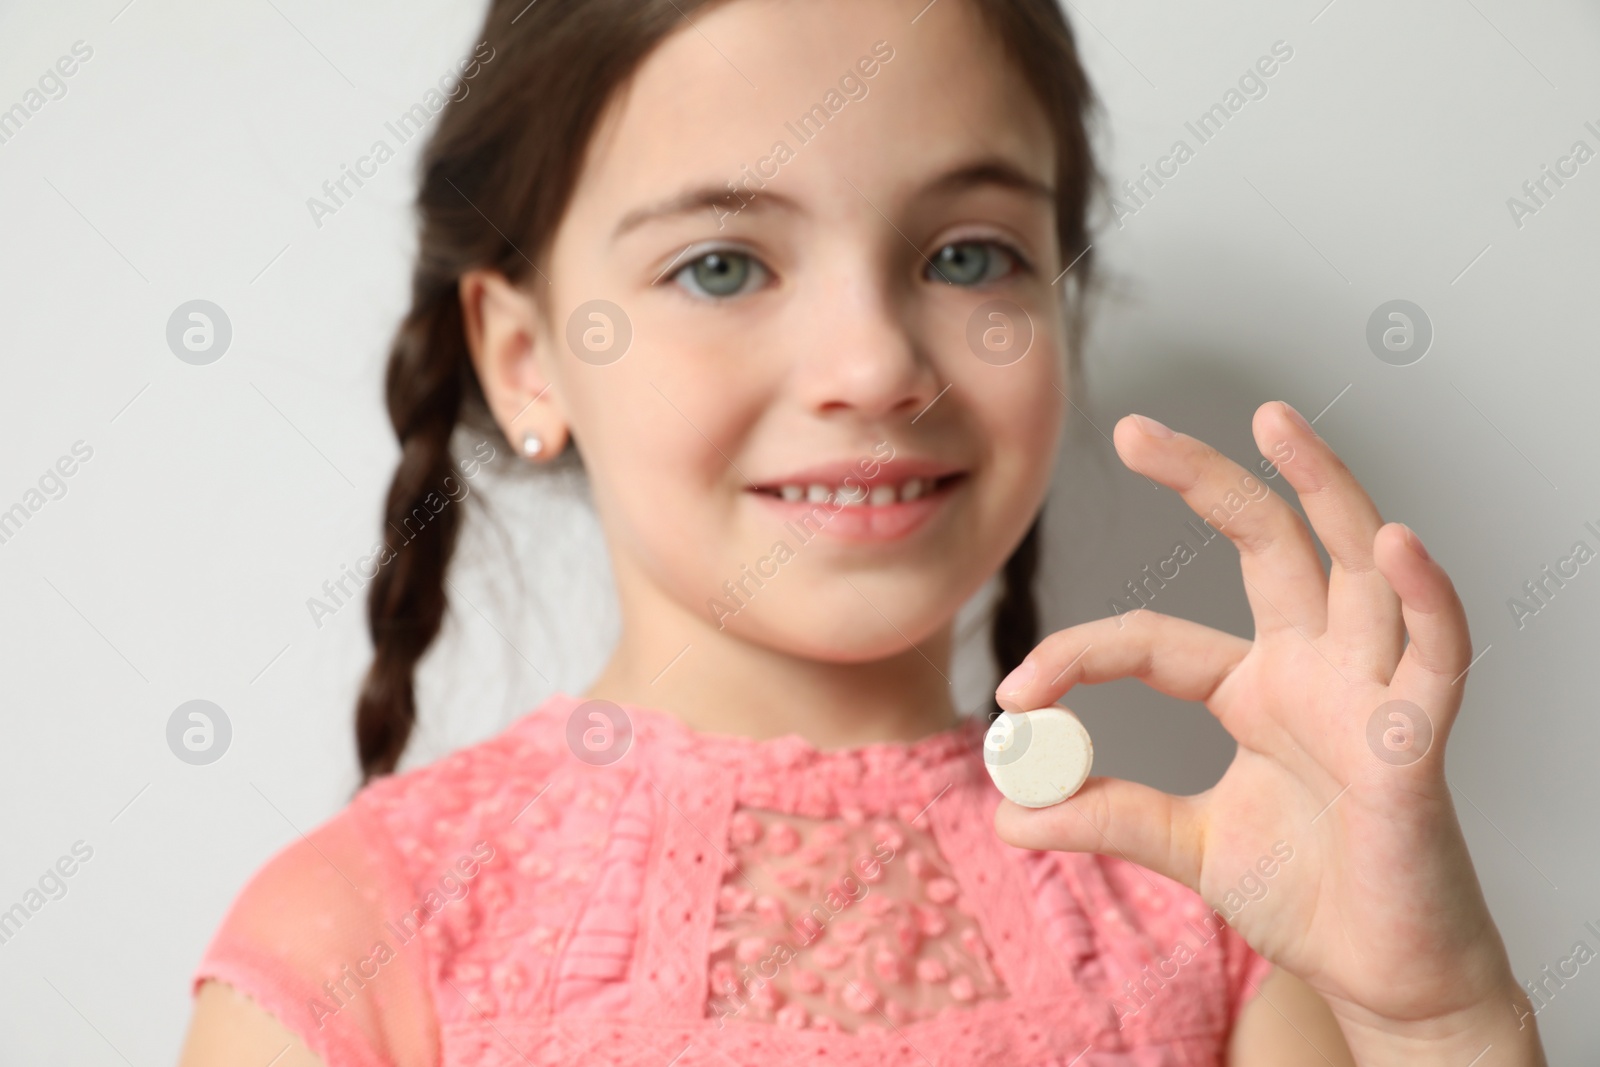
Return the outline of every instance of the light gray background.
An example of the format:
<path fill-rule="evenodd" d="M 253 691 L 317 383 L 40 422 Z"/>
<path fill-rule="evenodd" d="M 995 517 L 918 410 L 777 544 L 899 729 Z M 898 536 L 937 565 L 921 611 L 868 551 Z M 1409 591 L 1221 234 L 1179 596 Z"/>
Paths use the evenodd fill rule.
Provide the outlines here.
<path fill-rule="evenodd" d="M 383 351 L 406 300 L 415 141 L 318 229 L 304 203 L 475 44 L 476 5 L 102 0 L 0 9 L 0 107 L 10 107 L 78 39 L 94 55 L 0 152 L 1 509 L 82 438 L 94 455 L 0 552 L 0 675 L 6 742 L 0 753 L 0 908 L 8 907 L 80 838 L 95 850 L 69 886 L 0 951 L 0 1062 L 152 1065 L 174 1061 L 190 1011 L 187 977 L 234 893 L 271 853 L 338 810 L 355 785 L 349 718 L 368 650 L 359 604 L 314 627 L 305 600 L 368 550 L 396 451 L 379 401 Z M 1147 206 L 1097 238 L 1110 278 L 1088 346 L 1088 386 L 1052 501 L 1046 576 L 1051 627 L 1092 619 L 1144 564 L 1167 556 L 1188 514 L 1180 500 L 1122 469 L 1104 435 L 1127 410 L 1147 412 L 1253 463 L 1249 414 L 1266 399 L 1288 399 L 1316 421 L 1392 518 L 1410 522 L 1458 582 L 1481 653 L 1449 754 L 1459 813 L 1519 978 L 1532 979 L 1600 927 L 1595 706 L 1600 563 L 1590 564 L 1519 631 L 1506 601 L 1600 522 L 1595 423 L 1600 160 L 1591 162 L 1537 215 L 1515 226 L 1505 201 L 1600 122 L 1600 9 L 1578 0 L 1236 0 L 1197 4 L 1081 0 L 1071 11 L 1107 113 L 1104 168 L 1116 184 L 1159 156 L 1278 39 L 1295 57 Z M 505 546 L 474 515 L 447 634 L 427 666 L 413 765 L 490 734 L 555 688 L 582 691 L 615 633 L 609 581 L 581 484 L 502 483 L 476 482 L 500 513 Z M 1195 792 L 1222 772 L 1233 745 L 1205 712 L 1120 683 L 1071 695 L 1095 733 L 1099 770 Z M 1218 542 L 1162 592 L 1158 608 L 1248 634 L 1235 553 Z M 1590 964 L 1539 1015 L 1553 1063 L 1595 1062 L 1600 964 Z M 1438 333 L 1426 359 L 1402 369 L 1378 361 L 1363 340 L 1371 310 L 1396 297 L 1421 304 Z M 208 768 L 180 763 L 164 742 L 172 709 L 196 697 L 218 702 L 233 723 L 232 749 Z M 235 333 L 227 355 L 205 368 L 177 361 L 163 339 L 172 309 L 199 297 L 223 306 Z M 976 708 L 991 682 L 976 643 L 963 655 L 962 700 Z"/>

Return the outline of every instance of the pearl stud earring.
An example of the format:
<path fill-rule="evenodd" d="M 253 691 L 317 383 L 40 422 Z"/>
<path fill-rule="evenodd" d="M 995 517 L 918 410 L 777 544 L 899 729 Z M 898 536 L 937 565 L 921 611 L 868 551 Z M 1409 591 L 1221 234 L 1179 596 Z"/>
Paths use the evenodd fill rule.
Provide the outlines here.
<path fill-rule="evenodd" d="M 526 431 L 521 438 L 521 451 L 524 457 L 531 459 L 539 455 L 543 450 L 543 442 L 536 433 Z"/>

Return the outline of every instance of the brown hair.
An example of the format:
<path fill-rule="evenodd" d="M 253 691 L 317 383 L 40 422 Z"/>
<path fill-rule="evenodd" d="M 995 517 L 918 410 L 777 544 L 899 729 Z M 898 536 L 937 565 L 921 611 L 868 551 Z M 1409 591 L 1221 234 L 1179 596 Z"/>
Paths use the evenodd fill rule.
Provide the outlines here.
<path fill-rule="evenodd" d="M 575 0 L 530 5 L 524 0 L 492 0 L 480 37 L 491 50 L 460 95 L 444 106 L 422 157 L 417 201 L 421 236 L 411 284 L 411 305 L 392 342 L 385 380 L 387 408 L 402 452 L 383 507 L 387 560 L 370 583 L 366 612 L 375 653 L 360 687 L 354 723 L 363 784 L 395 769 L 416 721 L 415 667 L 439 632 L 446 606 L 445 578 L 463 517 L 461 506 L 426 512 L 420 533 L 403 542 L 398 531 L 454 471 L 451 441 L 459 422 L 490 437 L 498 436 L 467 350 L 457 286 L 463 272 L 492 267 L 516 284 L 525 281 L 547 250 L 571 195 L 592 132 L 608 103 L 648 54 L 694 12 L 728 0 Z M 1081 302 L 1092 264 L 1087 217 L 1091 191 L 1098 183 L 1087 127 L 1093 99 L 1068 26 L 1055 0 L 966 0 L 976 5 L 1045 111 L 1056 137 L 1058 242 Z M 1038 614 L 1032 590 L 1039 557 L 1039 516 L 1005 565 L 990 643 L 1001 674 L 1015 666 L 1037 641 Z M 1072 392 L 1077 393 L 1081 317 L 1075 305 L 1071 326 Z"/>

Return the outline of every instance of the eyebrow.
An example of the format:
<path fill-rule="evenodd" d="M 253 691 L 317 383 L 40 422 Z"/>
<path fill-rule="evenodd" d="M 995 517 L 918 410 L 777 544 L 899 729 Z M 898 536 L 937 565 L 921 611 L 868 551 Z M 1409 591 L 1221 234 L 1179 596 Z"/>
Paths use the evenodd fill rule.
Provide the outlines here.
<path fill-rule="evenodd" d="M 1054 187 L 1033 177 L 1009 161 L 999 157 L 985 157 L 956 167 L 937 178 L 925 189 L 926 193 L 947 195 L 964 192 L 986 185 L 997 186 L 1054 202 L 1057 192 Z"/>
<path fill-rule="evenodd" d="M 649 222 L 690 215 L 720 207 L 734 213 L 747 209 L 777 208 L 804 215 L 804 209 L 794 200 L 780 193 L 763 190 L 752 191 L 747 201 L 727 184 L 720 186 L 708 183 L 695 186 L 665 200 L 630 211 L 619 223 L 612 235 L 612 241 Z M 988 185 L 1009 189 L 1052 202 L 1056 196 L 1056 188 L 1029 175 L 1012 163 L 999 157 L 986 157 L 953 167 L 925 187 L 923 195 L 952 195 Z"/>
<path fill-rule="evenodd" d="M 752 192 L 747 201 L 727 185 L 704 184 L 696 186 L 668 199 L 630 211 L 619 223 L 612 235 L 613 242 L 628 232 L 648 222 L 689 215 L 721 207 L 733 214 L 745 209 L 756 210 L 775 207 L 799 213 L 804 211 L 797 202 L 780 193 L 758 190 Z"/>

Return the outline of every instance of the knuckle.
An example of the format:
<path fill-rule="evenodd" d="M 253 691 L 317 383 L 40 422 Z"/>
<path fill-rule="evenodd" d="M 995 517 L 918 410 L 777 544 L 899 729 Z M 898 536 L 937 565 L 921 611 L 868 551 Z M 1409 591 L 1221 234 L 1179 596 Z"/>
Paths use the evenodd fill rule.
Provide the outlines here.
<path fill-rule="evenodd" d="M 1266 554 L 1283 539 L 1289 528 L 1289 524 L 1279 519 L 1275 519 L 1254 523 L 1228 523 L 1230 528 L 1224 531 L 1230 539 L 1241 552 L 1254 555 Z"/>

